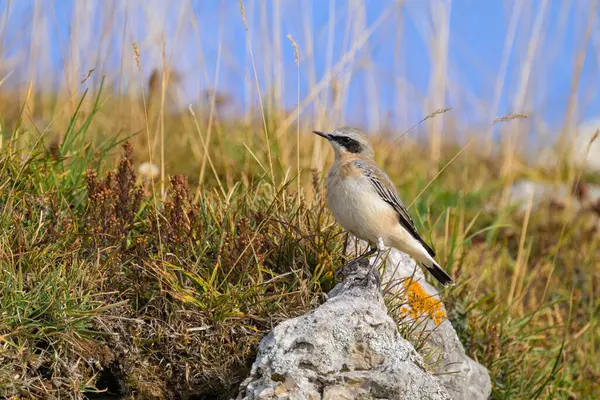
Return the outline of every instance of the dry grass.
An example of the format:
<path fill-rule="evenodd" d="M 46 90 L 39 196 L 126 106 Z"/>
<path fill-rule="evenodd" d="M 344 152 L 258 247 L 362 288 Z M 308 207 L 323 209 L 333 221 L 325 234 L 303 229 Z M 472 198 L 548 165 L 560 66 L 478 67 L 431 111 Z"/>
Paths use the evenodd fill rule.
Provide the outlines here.
<path fill-rule="evenodd" d="M 277 322 L 312 309 L 334 282 L 334 271 L 343 264 L 344 233 L 334 222 L 324 203 L 322 175 L 332 158 L 329 150 L 307 132 L 343 124 L 348 85 L 360 53 L 375 31 L 398 10 L 390 5 L 366 27 L 365 7 L 349 8 L 344 49 L 336 63 L 331 51 L 323 78 L 317 82 L 310 39 L 290 36 L 297 69 L 296 106 L 287 112 L 280 101 L 287 96 L 277 82 L 264 82 L 255 58 L 254 11 L 240 3 L 249 56 L 245 93 L 254 102 L 242 112 L 227 112 L 227 97 L 218 91 L 219 71 L 204 72 L 208 89 L 190 110 L 172 112 L 167 105 L 177 97 L 177 80 L 168 50 L 161 44 L 160 66 L 142 64 L 150 43 L 128 44 L 122 55 L 120 73 L 107 73 L 109 84 L 103 84 L 101 63 L 87 67 L 81 75 L 69 60 L 56 91 L 41 90 L 33 72 L 22 89 L 0 83 L 0 176 L 0 303 L 0 395 L 17 398 L 101 398 L 103 389 L 126 398 L 230 398 L 252 363 L 258 342 Z M 518 177 L 538 177 L 569 184 L 600 181 L 598 177 L 578 171 L 570 158 L 551 170 L 529 167 L 526 159 L 514 151 L 515 140 L 497 154 L 474 148 L 496 124 L 513 139 L 521 134 L 522 110 L 494 120 L 505 81 L 497 79 L 489 118 L 484 129 L 472 129 L 461 146 L 451 112 L 441 103 L 429 108 L 420 126 L 445 119 L 444 139 L 437 124 L 427 148 L 406 134 L 400 142 L 384 125 L 373 138 L 378 161 L 396 182 L 418 225 L 458 284 L 443 296 L 449 315 L 470 355 L 489 368 L 493 381 L 493 398 L 594 398 L 600 395 L 599 255 L 598 205 L 579 215 L 552 205 L 529 209 L 524 215 L 505 201 L 505 189 Z M 432 72 L 432 97 L 425 96 L 423 103 L 444 97 L 449 85 L 443 66 Z M 99 42 L 130 36 L 127 30 L 108 21 Z M 271 53 L 260 56 L 273 61 L 276 76 L 287 72 L 274 40 Z M 142 162 L 157 163 L 159 178 L 141 178 L 136 172 Z M 532 76 L 520 77 L 522 105 Z M 506 38 L 504 61 L 510 57 L 515 32 Z M 301 97 L 300 75 L 307 73 L 309 86 Z M 218 58 L 226 51 L 223 35 L 219 35 Z M 511 27 L 522 17 L 519 8 L 514 8 Z M 535 62 L 537 38 L 527 48 Z M 194 14 L 182 12 L 180 17 L 194 25 Z M 443 33 L 447 15 L 436 15 Z M 81 84 L 96 88 L 82 96 Z M 48 43 L 32 44 L 30 52 Z M 448 62 L 443 51 L 435 57 Z"/>
<path fill-rule="evenodd" d="M 214 175 L 201 186 L 176 175 L 169 180 L 164 201 L 135 175 L 136 156 L 146 152 L 129 144 L 120 152 L 115 141 L 99 142 L 96 121 L 102 107 L 83 120 L 74 121 L 55 155 L 45 149 L 43 140 L 26 141 L 27 131 L 18 137 L 22 145 L 9 141 L 3 150 L 0 168 L 9 179 L 2 184 L 2 319 L 2 363 L 0 384 L 7 395 L 42 397 L 72 395 L 97 387 L 140 398 L 202 395 L 207 396 L 231 396 L 248 369 L 260 338 L 280 320 L 305 312 L 320 302 L 320 293 L 333 285 L 333 271 L 342 264 L 343 234 L 325 208 L 321 175 L 313 172 L 298 194 L 295 179 L 283 165 L 275 164 L 277 187 L 271 182 L 266 149 L 254 149 L 249 169 L 239 170 L 249 152 L 237 151 L 255 130 L 230 121 L 216 127 L 230 131 L 228 154 L 215 142 L 210 149 Z M 449 313 L 471 355 L 490 368 L 494 381 L 494 396 L 503 398 L 544 396 L 568 397 L 574 393 L 595 394 L 598 318 L 598 240 L 592 218 L 575 218 L 565 210 L 541 208 L 522 217 L 510 208 L 484 212 L 486 205 L 501 202 L 500 161 L 456 156 L 462 148 L 445 148 L 450 166 L 432 182 L 420 178 L 429 167 L 419 145 L 393 144 L 382 140 L 378 142 L 378 161 L 392 174 L 405 198 L 415 198 L 412 213 L 460 284 L 445 295 Z M 182 162 L 177 154 L 166 151 L 169 166 Z M 310 164 L 310 154 L 300 152 L 303 165 Z M 101 102 L 90 98 L 83 103 L 96 104 Z"/>

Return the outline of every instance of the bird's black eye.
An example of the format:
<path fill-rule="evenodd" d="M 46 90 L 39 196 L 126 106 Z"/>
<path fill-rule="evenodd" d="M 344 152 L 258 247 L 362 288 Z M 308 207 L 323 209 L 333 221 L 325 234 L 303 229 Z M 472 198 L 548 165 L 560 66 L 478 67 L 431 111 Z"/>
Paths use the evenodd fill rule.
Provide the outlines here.
<path fill-rule="evenodd" d="M 362 151 L 362 147 L 359 142 L 351 138 L 346 136 L 341 136 L 343 137 L 338 137 L 334 139 L 337 142 L 341 145 L 348 151 L 352 153 L 359 153 Z"/>

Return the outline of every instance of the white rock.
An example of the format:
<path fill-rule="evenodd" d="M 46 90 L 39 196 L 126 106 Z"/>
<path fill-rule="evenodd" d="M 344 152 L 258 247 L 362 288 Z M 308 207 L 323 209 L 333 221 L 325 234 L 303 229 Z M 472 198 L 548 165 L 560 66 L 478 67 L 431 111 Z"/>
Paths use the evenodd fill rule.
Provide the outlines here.
<path fill-rule="evenodd" d="M 553 204 L 566 208 L 572 212 L 576 212 L 594 205 L 600 201 L 600 185 L 581 183 L 579 187 L 581 192 L 579 195 L 574 194 L 572 187 L 564 183 L 557 184 L 553 183 L 537 182 L 523 179 L 514 183 L 510 189 L 509 203 L 518 206 L 518 211 L 524 213 L 529 206 L 530 200 L 534 210 L 541 205 Z"/>
<path fill-rule="evenodd" d="M 577 202 L 573 199 L 570 189 L 565 184 L 558 185 L 547 183 L 535 182 L 523 179 L 514 183 L 510 189 L 509 199 L 508 200 L 510 204 L 514 204 L 518 206 L 518 211 L 522 213 L 526 212 L 531 200 L 532 209 L 537 208 L 540 204 L 552 202 L 564 206 L 578 206 Z"/>
<path fill-rule="evenodd" d="M 438 379 L 425 370 L 423 360 L 410 343 L 401 337 L 394 322 L 388 315 L 382 297 L 378 273 L 374 270 L 366 277 L 369 266 L 366 259 L 346 266 L 344 280 L 330 292 L 328 300 L 312 312 L 279 324 L 271 333 L 262 340 L 249 377 L 243 382 L 238 399 L 250 400 L 259 399 L 287 399 L 292 400 L 319 399 L 451 399 Z"/>
<path fill-rule="evenodd" d="M 435 359 L 436 375 L 454 400 L 469 400 L 488 399 L 491 392 L 491 381 L 487 369 L 466 355 L 464 348 L 449 320 L 444 318 L 438 326 L 429 316 L 423 316 L 424 329 L 427 333 L 426 346 L 421 351 L 421 355 Z M 425 292 L 439 301 L 439 292 L 425 280 L 424 273 L 412 258 L 398 250 L 392 249 L 388 257 L 383 278 L 384 286 L 389 290 L 398 290 L 398 281 L 411 277 L 421 285 Z M 440 303 L 442 309 L 446 315 L 445 306 Z"/>
<path fill-rule="evenodd" d="M 425 347 L 421 351 L 421 355 L 435 361 L 435 375 L 441 381 L 445 388 L 454 400 L 472 400 L 487 399 L 491 392 L 491 382 L 487 369 L 466 355 L 465 351 L 450 321 L 444 318 L 440 324 L 436 325 L 429 315 L 422 315 L 418 320 L 421 337 L 425 337 Z M 385 266 L 383 270 L 382 285 L 384 293 L 402 296 L 405 290 L 403 283 L 406 279 L 411 279 L 419 284 L 427 294 L 439 301 L 439 292 L 426 281 L 423 271 L 411 257 L 395 249 L 391 249 L 387 257 Z M 354 254 L 366 250 L 366 243 L 351 239 L 348 244 L 349 254 Z M 441 308 L 446 315 L 445 306 L 440 302 Z"/>

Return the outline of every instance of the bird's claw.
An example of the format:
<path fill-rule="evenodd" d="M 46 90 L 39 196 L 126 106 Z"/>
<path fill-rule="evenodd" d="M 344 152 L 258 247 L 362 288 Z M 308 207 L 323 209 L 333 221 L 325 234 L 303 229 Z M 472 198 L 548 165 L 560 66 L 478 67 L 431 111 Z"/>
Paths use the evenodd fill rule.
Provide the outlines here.
<path fill-rule="evenodd" d="M 379 237 L 377 241 L 377 255 L 371 264 L 371 265 L 367 273 L 363 279 L 363 281 L 368 282 L 369 277 L 379 265 L 383 253 L 387 250 L 381 237 Z M 376 251 L 372 249 L 371 253 L 372 254 Z"/>

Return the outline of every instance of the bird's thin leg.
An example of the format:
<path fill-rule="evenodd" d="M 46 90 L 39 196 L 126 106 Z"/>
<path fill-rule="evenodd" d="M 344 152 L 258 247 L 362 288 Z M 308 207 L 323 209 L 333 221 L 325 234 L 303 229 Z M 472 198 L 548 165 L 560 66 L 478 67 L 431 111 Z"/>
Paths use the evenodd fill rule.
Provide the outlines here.
<path fill-rule="evenodd" d="M 369 270 L 369 272 L 367 275 L 367 277 L 372 273 L 374 269 L 378 267 L 378 265 L 379 261 L 383 254 L 386 250 L 382 237 L 378 237 L 377 242 L 377 255 Z"/>
<path fill-rule="evenodd" d="M 369 251 L 368 251 L 365 253 L 360 255 L 354 259 L 347 263 L 349 264 L 355 262 L 362 259 L 370 257 L 378 251 L 377 248 L 370 245 Z"/>
<path fill-rule="evenodd" d="M 378 248 L 370 246 L 369 251 L 358 257 L 360 258 L 364 258 L 369 257 L 376 253 Z"/>

